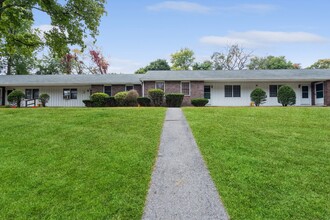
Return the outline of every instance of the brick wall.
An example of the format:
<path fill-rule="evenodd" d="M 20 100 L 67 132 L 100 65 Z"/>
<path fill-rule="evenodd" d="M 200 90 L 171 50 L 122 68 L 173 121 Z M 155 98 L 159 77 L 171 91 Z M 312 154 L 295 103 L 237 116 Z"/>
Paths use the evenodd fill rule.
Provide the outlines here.
<path fill-rule="evenodd" d="M 144 96 L 147 97 L 148 95 L 148 90 L 153 89 L 155 89 L 155 81 L 147 81 L 149 82 L 144 82 Z"/>
<path fill-rule="evenodd" d="M 184 98 L 183 105 L 186 106 L 191 106 L 191 99 L 196 98 L 204 98 L 204 82 L 202 81 L 192 81 L 191 84 L 191 96 L 185 96 Z"/>
<path fill-rule="evenodd" d="M 142 96 L 142 85 L 134 85 L 134 89 L 137 91 L 140 96 Z"/>
<path fill-rule="evenodd" d="M 112 85 L 112 89 L 111 87 L 112 91 L 111 90 L 112 96 L 115 96 L 118 92 L 122 92 L 125 91 L 125 87 L 127 86 L 123 85 Z"/>
<path fill-rule="evenodd" d="M 330 80 L 326 81 L 324 83 L 324 105 L 329 106 L 330 106 Z"/>
<path fill-rule="evenodd" d="M 204 96 L 204 82 L 202 81 L 192 81 L 191 84 L 191 96 L 185 96 L 183 101 L 183 105 L 186 106 L 190 106 L 191 104 L 191 99 L 194 98 L 203 98 Z M 165 84 L 165 92 L 166 94 L 171 93 L 181 93 L 181 81 L 166 81 Z M 155 81 L 151 81 L 149 82 L 144 82 L 144 95 L 147 96 L 148 96 L 148 90 L 156 88 L 155 87 Z"/>
<path fill-rule="evenodd" d="M 92 85 L 91 88 L 91 94 L 97 93 L 100 92 L 104 92 L 104 85 Z"/>

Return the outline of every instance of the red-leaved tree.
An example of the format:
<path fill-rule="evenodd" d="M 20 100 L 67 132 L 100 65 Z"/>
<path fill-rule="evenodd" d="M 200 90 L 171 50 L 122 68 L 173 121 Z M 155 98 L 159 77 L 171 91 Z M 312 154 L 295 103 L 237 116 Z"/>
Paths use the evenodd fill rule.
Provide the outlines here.
<path fill-rule="evenodd" d="M 108 69 L 109 65 L 109 64 L 100 51 L 94 50 L 90 50 L 90 53 L 92 60 L 96 65 L 98 69 L 100 74 L 107 74 Z"/>

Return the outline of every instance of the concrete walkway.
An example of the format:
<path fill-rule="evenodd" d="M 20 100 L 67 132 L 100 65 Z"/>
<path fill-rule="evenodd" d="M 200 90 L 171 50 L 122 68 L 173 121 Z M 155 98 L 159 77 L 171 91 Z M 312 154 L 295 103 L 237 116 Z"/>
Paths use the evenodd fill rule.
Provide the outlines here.
<path fill-rule="evenodd" d="M 162 134 L 159 153 L 155 169 L 152 176 L 152 182 L 149 191 L 146 205 L 143 217 L 144 220 L 162 219 L 166 220 L 179 219 L 213 219 L 229 219 L 219 197 L 218 193 L 205 165 L 196 143 L 186 120 L 180 108 L 169 108 L 167 112 Z"/>

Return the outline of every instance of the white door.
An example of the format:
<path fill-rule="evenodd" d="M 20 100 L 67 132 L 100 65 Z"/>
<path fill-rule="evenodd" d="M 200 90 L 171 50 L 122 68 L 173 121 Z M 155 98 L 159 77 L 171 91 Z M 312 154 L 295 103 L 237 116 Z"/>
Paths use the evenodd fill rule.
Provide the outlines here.
<path fill-rule="evenodd" d="M 209 101 L 210 102 L 206 105 L 212 105 L 212 95 L 211 91 L 212 87 L 211 85 L 204 85 L 204 98 L 208 99 Z"/>
<path fill-rule="evenodd" d="M 315 96 L 316 96 L 315 100 L 315 104 L 318 105 L 324 105 L 324 86 L 323 82 L 319 83 L 316 83 L 315 86 Z"/>
<path fill-rule="evenodd" d="M 310 87 L 307 85 L 302 85 L 301 88 L 301 105 L 311 105 L 310 92 Z"/>

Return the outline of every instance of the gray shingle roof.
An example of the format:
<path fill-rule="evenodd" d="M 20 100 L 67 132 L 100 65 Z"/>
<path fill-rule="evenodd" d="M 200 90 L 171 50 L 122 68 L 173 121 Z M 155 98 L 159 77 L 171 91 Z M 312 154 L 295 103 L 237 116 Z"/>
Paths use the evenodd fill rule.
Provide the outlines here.
<path fill-rule="evenodd" d="M 142 81 L 181 81 L 185 80 L 190 81 L 219 81 L 217 82 L 226 81 L 319 81 L 330 80 L 330 69 L 324 70 L 311 70 L 303 69 L 301 70 L 245 70 L 223 71 L 150 71 L 141 78 Z"/>
<path fill-rule="evenodd" d="M 0 75 L 0 86 L 41 86 L 72 85 L 82 85 L 103 84 L 141 84 L 140 79 L 141 75 L 131 74 L 109 74 L 107 75 Z"/>

